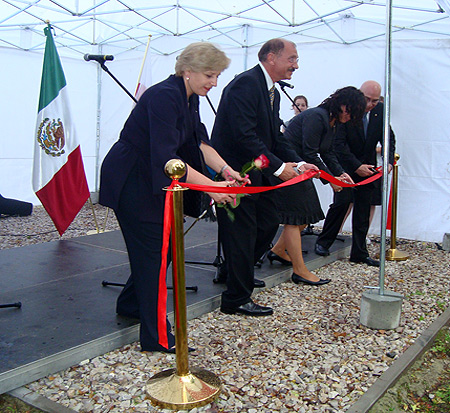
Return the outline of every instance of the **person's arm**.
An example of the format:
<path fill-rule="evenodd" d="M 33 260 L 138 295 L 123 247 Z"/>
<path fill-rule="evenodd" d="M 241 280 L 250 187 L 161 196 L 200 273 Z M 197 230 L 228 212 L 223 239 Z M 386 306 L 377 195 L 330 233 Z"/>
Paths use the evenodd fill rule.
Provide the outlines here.
<path fill-rule="evenodd" d="M 304 161 L 314 164 L 319 168 L 331 174 L 331 172 L 327 165 L 323 161 L 319 153 L 320 151 L 320 145 L 322 140 L 328 131 L 328 125 L 326 124 L 327 120 L 322 117 L 319 111 L 311 109 L 310 111 L 306 111 L 303 115 L 302 136 L 296 136 L 292 138 L 297 140 L 301 146 L 301 154 Z"/>
<path fill-rule="evenodd" d="M 249 180 L 248 179 L 241 177 L 239 173 L 231 168 L 212 146 L 202 141 L 200 145 L 200 148 L 204 156 L 206 164 L 211 168 L 217 173 L 221 175 L 226 181 L 235 180 L 243 183 Z"/>
<path fill-rule="evenodd" d="M 352 152 L 348 142 L 349 138 L 348 123 L 344 124 L 339 124 L 336 129 L 336 133 L 334 141 L 334 149 L 340 163 L 347 173 L 355 173 L 358 169 L 363 164 L 358 159 Z"/>
<path fill-rule="evenodd" d="M 226 187 L 233 183 L 225 181 L 221 181 L 219 182 L 213 181 L 187 164 L 186 163 L 187 168 L 186 181 L 188 183 L 203 185 L 211 186 Z M 232 202 L 236 198 L 236 194 L 212 193 L 206 192 L 215 202 L 220 203 L 227 203 Z"/>
<path fill-rule="evenodd" d="M 270 150 L 266 144 L 267 136 L 259 136 L 257 134 L 271 128 L 271 123 L 262 92 L 260 83 L 256 77 L 248 75 L 234 80 L 232 87 L 228 90 L 222 99 L 226 99 L 226 108 L 222 109 L 226 111 L 227 115 L 226 124 L 221 125 L 222 128 L 226 128 L 229 132 L 230 140 L 240 153 L 235 157 L 244 161 L 242 163 L 248 162 L 263 154 L 269 159 L 269 166 L 262 172 L 266 175 L 271 175 L 282 166 L 283 161 Z M 221 109 L 219 104 L 219 113 Z"/>

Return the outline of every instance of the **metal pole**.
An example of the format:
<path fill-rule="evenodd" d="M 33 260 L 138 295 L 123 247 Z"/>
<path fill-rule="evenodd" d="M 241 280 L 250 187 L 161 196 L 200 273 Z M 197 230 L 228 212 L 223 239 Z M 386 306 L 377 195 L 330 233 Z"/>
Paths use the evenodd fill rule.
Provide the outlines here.
<path fill-rule="evenodd" d="M 102 77 L 101 68 L 97 66 L 97 103 L 96 126 L 96 142 L 95 165 L 95 176 L 94 187 L 96 192 L 100 191 L 99 190 L 99 181 L 100 159 L 100 145 L 101 131 L 100 133 L 101 127 L 101 99 L 102 81 Z M 99 49 L 101 55 L 101 45 Z"/>
<path fill-rule="evenodd" d="M 388 199 L 387 195 L 388 191 L 388 175 L 390 128 L 390 96 L 391 82 L 392 28 L 392 0 L 388 0 L 386 4 L 386 39 L 385 62 L 385 92 L 384 115 L 384 129 L 383 152 L 383 170 L 382 193 L 382 206 L 381 229 L 380 258 L 379 283 L 379 294 L 384 296 L 385 264 L 385 259 L 386 253 L 385 249 L 386 241 L 387 208 Z"/>
<path fill-rule="evenodd" d="M 383 180 L 382 203 L 381 235 L 380 254 L 379 286 L 376 291 L 368 289 L 362 294 L 361 305 L 360 320 L 361 324 L 370 328 L 379 329 L 394 329 L 398 327 L 400 322 L 402 301 L 403 297 L 398 293 L 391 291 L 385 291 L 384 287 L 385 265 L 386 250 L 385 246 L 386 242 L 387 202 L 389 148 L 390 126 L 390 92 L 391 70 L 391 22 L 392 0 L 388 0 L 386 7 L 386 46 L 385 95 L 384 118 L 383 163 Z"/>
<path fill-rule="evenodd" d="M 187 336 L 187 315 L 185 285 L 185 273 L 183 227 L 183 188 L 175 185 L 173 192 L 172 248 L 174 259 L 172 266 L 173 270 L 174 308 L 175 330 L 176 369 L 169 369 L 156 374 L 149 381 L 147 385 L 147 393 L 154 404 L 167 408 L 175 410 L 189 409 L 202 406 L 211 402 L 219 396 L 221 389 L 220 380 L 216 375 L 204 369 L 198 368 L 189 368 Z M 186 174 L 186 165 L 181 160 L 173 159 L 166 163 L 165 172 L 175 182 Z"/>
<path fill-rule="evenodd" d="M 172 273 L 174 290 L 174 294 L 173 298 L 174 304 L 175 335 L 176 351 L 176 373 L 179 377 L 189 374 L 188 355 L 187 328 L 185 278 L 185 268 L 183 224 L 183 188 L 175 186 L 173 194 L 173 226 L 172 231 L 173 269 Z"/>
<path fill-rule="evenodd" d="M 246 24 L 242 27 L 244 28 L 244 33 L 245 37 L 244 42 L 245 44 L 244 49 L 245 47 L 244 56 L 244 70 L 247 70 L 248 66 L 248 47 L 249 49 L 248 40 L 248 34 L 249 26 L 250 25 Z"/>
<path fill-rule="evenodd" d="M 401 251 L 397 250 L 396 246 L 397 228 L 398 194 L 398 167 L 397 163 L 400 157 L 398 154 L 395 154 L 395 163 L 393 167 L 392 186 L 392 194 L 391 217 L 391 235 L 390 248 L 386 254 L 386 260 L 391 261 L 402 261 L 408 259 L 409 255 Z"/>

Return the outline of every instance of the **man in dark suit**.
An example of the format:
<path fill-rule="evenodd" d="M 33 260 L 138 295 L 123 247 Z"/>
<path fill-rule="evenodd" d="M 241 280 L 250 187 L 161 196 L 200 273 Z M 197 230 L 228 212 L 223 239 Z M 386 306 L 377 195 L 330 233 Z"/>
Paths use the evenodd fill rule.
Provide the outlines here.
<path fill-rule="evenodd" d="M 360 182 L 373 175 L 376 162 L 376 147 L 379 142 L 383 144 L 383 131 L 384 127 L 383 114 L 384 108 L 380 100 L 381 88 L 380 84 L 374 81 L 366 81 L 360 88 L 366 99 L 366 112 L 362 121 L 358 124 L 347 123 L 338 126 L 335 139 L 335 151 L 342 166 L 355 182 Z M 375 187 L 373 183 L 353 188 L 345 188 L 340 192 L 334 193 L 334 200 L 327 213 L 323 229 L 316 242 L 315 250 L 316 254 L 324 256 L 329 255 L 329 249 L 336 238 L 346 215 L 349 206 L 353 201 L 352 232 L 352 246 L 350 256 L 350 262 L 364 263 L 370 266 L 379 266 L 379 261 L 370 258 L 366 244 L 366 238 L 369 228 L 370 209 L 372 196 Z M 390 134 L 389 157 L 389 173 L 392 168 L 395 146 L 394 134 L 391 129 Z"/>
<path fill-rule="evenodd" d="M 269 166 L 263 170 L 255 169 L 249 173 L 252 186 L 271 186 L 269 178 L 275 176 L 284 181 L 291 179 L 307 169 L 318 169 L 313 165 L 304 163 L 290 147 L 280 131 L 281 121 L 279 117 L 280 96 L 274 83 L 280 80 L 289 79 L 298 67 L 298 56 L 295 44 L 283 39 L 271 39 L 263 45 L 258 54 L 259 64 L 235 77 L 223 91 L 212 133 L 211 144 L 234 170 L 240 171 L 245 164 L 263 154 L 269 159 Z M 272 308 L 260 306 L 250 299 L 255 285 L 254 274 L 254 265 L 267 249 L 278 228 L 278 218 L 273 195 L 270 191 L 260 194 L 243 197 L 239 206 L 232 210 L 236 218 L 232 222 L 223 208 L 217 208 L 219 232 L 223 247 L 228 274 L 227 279 L 227 290 L 222 293 L 221 311 L 229 314 L 240 313 L 253 316 L 269 315 L 273 313 Z"/>

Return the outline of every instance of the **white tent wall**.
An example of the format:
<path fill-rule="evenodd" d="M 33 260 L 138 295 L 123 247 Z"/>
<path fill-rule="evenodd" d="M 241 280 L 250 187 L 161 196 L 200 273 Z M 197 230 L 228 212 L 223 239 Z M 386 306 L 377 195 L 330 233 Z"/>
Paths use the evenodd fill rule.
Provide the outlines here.
<path fill-rule="evenodd" d="M 393 43 L 392 59 L 391 124 L 396 135 L 396 152 L 400 155 L 399 168 L 398 218 L 397 236 L 413 239 L 442 242 L 443 234 L 450 231 L 450 122 L 445 110 L 450 104 L 448 73 L 450 69 L 450 40 L 428 40 L 422 41 L 400 40 Z M 349 46 L 326 43 L 318 45 L 299 45 L 300 68 L 293 78 L 292 84 L 296 85 L 295 94 L 303 94 L 308 97 L 311 106 L 315 106 L 336 89 L 348 85 L 360 86 L 364 80 L 373 79 L 379 81 L 384 89 L 385 44 L 382 40 L 359 43 Z M 319 192 L 323 210 L 327 211 L 329 204 L 333 201 L 330 186 L 315 182 Z M 377 207 L 377 213 L 370 229 L 371 233 L 380 234 L 380 207 Z M 281 114 L 287 119 L 290 115 L 285 105 Z M 351 230 L 350 217 L 343 229 Z"/>
<path fill-rule="evenodd" d="M 412 41 L 399 40 L 394 42 L 392 59 L 391 122 L 397 137 L 397 152 L 401 155 L 400 164 L 398 235 L 406 238 L 440 242 L 444 233 L 450 231 L 450 123 L 446 112 L 450 104 L 450 84 L 447 79 L 450 67 L 449 41 L 435 40 Z M 0 48 L 0 63 L 4 69 L 1 83 L 2 99 L 1 122 L 6 129 L 0 141 L 0 172 L 3 176 L 1 190 L 3 196 L 38 202 L 31 190 L 32 152 L 43 55 Z M 110 147 L 116 140 L 133 104 L 131 100 L 107 74 L 101 71 L 101 93 L 99 142 L 96 129 L 97 109 L 97 63 L 86 62 L 81 59 L 61 58 L 68 85 L 70 103 L 82 150 L 90 191 L 98 189 L 97 167 Z M 293 97 L 299 93 L 308 97 L 311 106 L 315 106 L 336 89 L 348 85 L 358 86 L 367 79 L 377 79 L 384 87 L 384 67 L 385 45 L 384 40 L 374 40 L 350 45 L 327 43 L 299 43 L 300 67 L 291 80 L 296 89 L 287 91 Z M 244 56 L 244 49 L 224 49 L 233 63 L 220 77 L 218 87 L 210 92 L 209 97 L 217 109 L 222 89 L 234 75 L 244 70 L 244 61 L 250 67 L 257 63 L 257 47 L 248 49 L 248 58 Z M 113 74 L 134 94 L 143 54 L 123 53 L 107 64 Z M 152 80 L 158 82 L 174 71 L 175 55 L 166 56 L 156 55 L 152 57 Z M 201 98 L 201 117 L 211 132 L 214 116 L 206 100 Z M 316 181 L 324 212 L 328 208 L 332 195 L 330 188 Z M 292 115 L 289 100 L 282 94 L 282 118 L 288 120 Z M 371 232 L 379 232 L 379 217 L 371 227 Z M 103 53 L 114 54 L 107 49 Z"/>
<path fill-rule="evenodd" d="M 1 178 L 0 192 L 4 197 L 18 199 L 39 205 L 39 200 L 34 194 L 32 187 L 32 173 L 34 142 L 36 131 L 36 124 L 43 60 L 43 54 L 0 48 L 0 65 L 2 69 L 2 78 L 0 82 L 1 105 L 0 116 L 2 124 L 2 134 L 0 138 L 0 168 Z M 95 142 L 97 87 L 95 69 L 78 59 L 62 58 L 62 64 L 66 79 L 72 117 L 76 127 L 77 136 L 80 141 L 89 188 L 94 188 L 95 162 L 96 157 L 95 148 Z"/>

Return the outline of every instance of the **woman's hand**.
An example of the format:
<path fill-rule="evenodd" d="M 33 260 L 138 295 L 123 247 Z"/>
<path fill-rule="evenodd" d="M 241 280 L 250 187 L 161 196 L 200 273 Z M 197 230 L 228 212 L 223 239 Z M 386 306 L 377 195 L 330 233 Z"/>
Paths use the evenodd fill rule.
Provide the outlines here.
<path fill-rule="evenodd" d="M 240 173 L 234 170 L 229 166 L 225 166 L 227 167 L 222 171 L 221 176 L 225 179 L 226 183 L 227 182 L 231 184 L 227 186 L 241 186 L 245 184 L 250 184 L 251 182 L 247 175 L 244 177 L 241 176 Z"/>
<path fill-rule="evenodd" d="M 350 184 L 354 184 L 354 182 L 351 177 L 347 173 L 343 172 L 339 177 L 335 177 L 338 179 L 346 183 Z"/>
<path fill-rule="evenodd" d="M 216 203 L 223 204 L 234 202 L 235 198 L 236 198 L 236 194 L 217 193 L 213 193 L 207 192 L 207 193 Z M 230 181 L 224 181 L 214 182 L 211 186 L 226 187 L 234 186 L 235 182 L 234 180 Z"/>
<path fill-rule="evenodd" d="M 332 187 L 334 192 L 341 192 L 343 188 L 342 187 L 337 185 L 330 182 L 331 187 Z M 339 179 L 338 176 L 337 179 Z"/>

